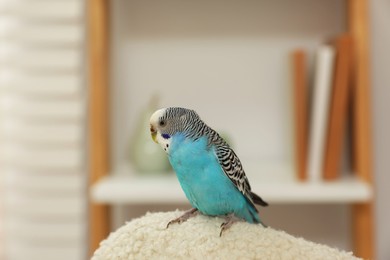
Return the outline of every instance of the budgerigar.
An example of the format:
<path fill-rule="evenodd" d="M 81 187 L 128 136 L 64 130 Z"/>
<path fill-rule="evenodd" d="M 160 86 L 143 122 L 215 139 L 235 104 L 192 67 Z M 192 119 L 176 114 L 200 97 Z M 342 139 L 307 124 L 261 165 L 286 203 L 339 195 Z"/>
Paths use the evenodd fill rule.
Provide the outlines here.
<path fill-rule="evenodd" d="M 171 107 L 158 110 L 150 117 L 150 129 L 153 140 L 164 149 L 175 172 L 185 194 L 193 208 L 180 217 L 169 222 L 167 227 L 173 223 L 180 223 L 195 215 L 198 211 L 205 215 L 226 217 L 221 227 L 220 234 L 238 220 L 244 220 L 250 223 L 262 223 L 254 204 L 265 206 L 269 205 L 252 191 L 240 161 L 235 153 L 218 133 L 204 123 L 195 111 L 189 109 L 176 107 Z"/>

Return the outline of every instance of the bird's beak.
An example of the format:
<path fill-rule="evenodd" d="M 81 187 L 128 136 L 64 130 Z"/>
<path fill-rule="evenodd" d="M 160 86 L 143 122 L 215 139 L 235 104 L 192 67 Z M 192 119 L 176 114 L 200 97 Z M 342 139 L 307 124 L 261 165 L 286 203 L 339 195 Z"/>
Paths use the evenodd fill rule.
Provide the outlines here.
<path fill-rule="evenodd" d="M 150 125 L 150 129 L 151 135 L 152 138 L 155 143 L 159 143 L 157 141 L 157 132 L 153 126 L 154 125 Z"/>

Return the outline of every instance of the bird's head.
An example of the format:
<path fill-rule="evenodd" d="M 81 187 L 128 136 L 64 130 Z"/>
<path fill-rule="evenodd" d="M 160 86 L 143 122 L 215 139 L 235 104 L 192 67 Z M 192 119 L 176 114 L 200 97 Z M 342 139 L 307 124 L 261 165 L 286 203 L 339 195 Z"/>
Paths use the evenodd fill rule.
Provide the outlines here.
<path fill-rule="evenodd" d="M 189 109 L 177 107 L 169 107 L 160 109 L 153 113 L 150 119 L 150 130 L 152 138 L 156 143 L 160 144 L 165 151 L 169 152 L 169 146 L 171 141 L 171 137 L 177 133 L 183 132 L 188 130 L 188 126 L 191 122 L 195 122 L 199 118 L 195 111 Z"/>

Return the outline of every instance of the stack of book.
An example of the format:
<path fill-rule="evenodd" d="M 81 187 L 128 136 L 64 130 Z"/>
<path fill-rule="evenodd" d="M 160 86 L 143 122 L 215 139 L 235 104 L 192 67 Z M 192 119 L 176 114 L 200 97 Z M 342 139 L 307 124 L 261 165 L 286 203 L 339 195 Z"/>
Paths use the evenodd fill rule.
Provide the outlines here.
<path fill-rule="evenodd" d="M 350 35 L 346 34 L 338 37 L 329 44 L 323 45 L 318 48 L 315 55 L 313 82 L 309 92 L 307 67 L 308 59 L 305 51 L 298 49 L 292 52 L 293 84 L 294 94 L 296 157 L 296 168 L 298 179 L 311 181 L 334 180 L 340 176 L 342 152 L 344 143 L 348 116 L 348 107 L 350 102 L 353 65 L 352 59 L 353 55 L 352 49 L 353 45 L 352 39 Z"/>

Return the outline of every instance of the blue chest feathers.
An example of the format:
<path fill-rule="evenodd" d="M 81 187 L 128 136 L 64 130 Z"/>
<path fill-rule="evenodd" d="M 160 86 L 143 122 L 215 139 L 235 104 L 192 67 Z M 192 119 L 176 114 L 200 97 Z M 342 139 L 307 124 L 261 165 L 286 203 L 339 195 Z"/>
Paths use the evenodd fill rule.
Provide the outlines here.
<path fill-rule="evenodd" d="M 187 190 L 191 188 L 186 186 L 190 186 L 194 189 L 202 183 L 211 181 L 218 176 L 214 173 L 220 171 L 220 166 L 218 162 L 213 149 L 207 146 L 207 138 L 201 138 L 195 141 L 189 140 L 180 135 L 173 137 L 169 158 L 172 165 L 182 186 L 185 185 Z"/>
<path fill-rule="evenodd" d="M 171 147 L 169 155 L 170 162 L 176 173 L 181 186 L 186 196 L 192 205 L 205 214 L 210 215 L 222 215 L 234 212 L 240 212 L 248 206 L 246 199 L 225 174 L 220 165 L 213 147 L 209 147 L 205 137 L 201 138 L 196 141 L 185 139 L 183 135 L 178 134 L 172 137 Z"/>

